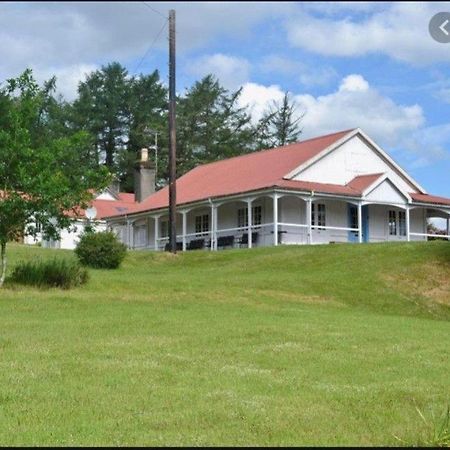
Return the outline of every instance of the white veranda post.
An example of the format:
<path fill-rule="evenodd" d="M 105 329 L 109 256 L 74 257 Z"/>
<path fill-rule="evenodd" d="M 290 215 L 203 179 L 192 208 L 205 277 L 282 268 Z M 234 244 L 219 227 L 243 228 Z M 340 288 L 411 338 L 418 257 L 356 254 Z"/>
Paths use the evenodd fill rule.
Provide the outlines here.
<path fill-rule="evenodd" d="M 187 211 L 182 211 L 182 251 L 186 251 L 186 243 L 187 225 Z"/>
<path fill-rule="evenodd" d="M 278 194 L 275 193 L 273 196 L 273 224 L 274 242 L 274 246 L 278 246 Z"/>
<path fill-rule="evenodd" d="M 360 202 L 358 205 L 357 211 L 358 209 L 358 242 L 361 243 L 362 243 L 363 239 L 362 234 L 362 206 Z"/>
<path fill-rule="evenodd" d="M 252 248 L 252 200 L 247 200 L 248 221 L 248 248 Z"/>
<path fill-rule="evenodd" d="M 406 232 L 406 236 L 408 243 L 410 240 L 410 211 L 408 207 L 407 207 L 405 211 Z"/>
<path fill-rule="evenodd" d="M 213 212 L 214 224 L 214 250 L 217 250 L 218 248 L 218 232 L 217 234 L 218 228 L 218 209 L 219 205 L 215 205 L 214 208 Z"/>
<path fill-rule="evenodd" d="M 450 236 L 450 216 L 448 219 L 447 217 L 446 226 L 446 232 L 447 236 Z M 449 242 L 450 241 L 450 237 L 448 237 Z"/>
<path fill-rule="evenodd" d="M 215 221 L 215 209 L 216 209 L 215 205 L 211 203 L 211 218 L 210 245 L 210 249 L 211 251 L 215 250 L 215 242 L 217 237 L 216 234 L 216 229 L 217 227 Z"/>
<path fill-rule="evenodd" d="M 308 198 L 306 201 L 306 213 L 307 231 L 308 235 L 307 238 L 307 242 L 308 244 L 312 244 L 312 199 Z"/>
<path fill-rule="evenodd" d="M 155 251 L 158 251 L 159 230 L 159 216 L 155 216 L 154 219 L 154 247 Z"/>
<path fill-rule="evenodd" d="M 131 249 L 133 248 L 133 227 L 132 222 L 131 220 L 127 220 L 127 238 L 128 248 Z"/>

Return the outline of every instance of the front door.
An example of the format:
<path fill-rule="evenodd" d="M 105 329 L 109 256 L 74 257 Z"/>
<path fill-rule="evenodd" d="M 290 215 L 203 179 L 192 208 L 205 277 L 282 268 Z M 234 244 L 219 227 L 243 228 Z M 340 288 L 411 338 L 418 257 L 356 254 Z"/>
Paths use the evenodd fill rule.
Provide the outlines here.
<path fill-rule="evenodd" d="M 349 204 L 348 205 L 348 227 L 350 228 L 354 228 L 354 229 L 358 228 L 358 216 L 357 218 L 358 211 L 356 206 Z M 351 242 L 358 242 L 358 232 L 356 231 L 348 231 L 348 241 Z"/>
<path fill-rule="evenodd" d="M 366 205 L 362 207 L 362 238 L 363 242 L 369 242 L 369 207 L 370 206 Z M 358 229 L 358 209 L 355 205 L 348 204 L 348 228 Z M 358 242 L 358 231 L 348 231 L 348 242 Z"/>
<path fill-rule="evenodd" d="M 362 234 L 363 242 L 369 242 L 369 205 L 364 205 L 366 206 L 362 206 Z"/>

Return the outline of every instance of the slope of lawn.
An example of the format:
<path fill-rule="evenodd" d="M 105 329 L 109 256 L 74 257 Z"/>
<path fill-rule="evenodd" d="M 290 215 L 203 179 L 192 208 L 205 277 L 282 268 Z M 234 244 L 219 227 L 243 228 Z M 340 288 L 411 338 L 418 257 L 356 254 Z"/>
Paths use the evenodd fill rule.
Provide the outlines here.
<path fill-rule="evenodd" d="M 450 397 L 450 242 L 314 246 L 208 252 L 199 251 L 175 255 L 130 251 L 121 269 L 114 271 L 91 270 L 89 284 L 71 291 L 41 290 L 10 285 L 0 291 L 0 441 L 2 445 L 405 445 L 445 443 L 445 426 L 440 430 Z M 19 260 L 57 255 L 73 258 L 73 253 L 15 245 L 8 248 L 11 267 Z"/>

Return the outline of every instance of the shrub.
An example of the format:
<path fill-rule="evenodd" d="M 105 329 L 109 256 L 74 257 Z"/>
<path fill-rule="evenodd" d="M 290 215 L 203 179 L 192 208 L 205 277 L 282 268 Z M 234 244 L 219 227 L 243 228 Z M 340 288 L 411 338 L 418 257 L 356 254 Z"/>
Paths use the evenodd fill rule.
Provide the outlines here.
<path fill-rule="evenodd" d="M 120 242 L 113 232 L 101 232 L 95 233 L 93 232 L 83 233 L 75 250 L 77 256 L 82 265 L 98 268 L 114 269 L 119 267 L 126 254 L 126 246 Z"/>
<path fill-rule="evenodd" d="M 40 260 L 21 262 L 14 267 L 10 280 L 13 282 L 26 285 L 31 285 L 39 287 L 59 287 L 65 289 L 69 289 L 73 287 L 81 285 L 87 282 L 88 278 L 88 273 L 86 269 L 80 266 L 78 262 L 75 260 L 53 258 L 48 260 Z"/>

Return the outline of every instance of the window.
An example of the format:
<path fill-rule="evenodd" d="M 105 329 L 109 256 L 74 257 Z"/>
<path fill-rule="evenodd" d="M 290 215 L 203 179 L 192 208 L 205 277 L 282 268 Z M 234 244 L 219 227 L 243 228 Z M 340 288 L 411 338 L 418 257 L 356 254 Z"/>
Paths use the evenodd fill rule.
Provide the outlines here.
<path fill-rule="evenodd" d="M 247 208 L 240 208 L 242 209 L 238 209 L 238 228 L 240 228 L 248 226 L 248 212 Z"/>
<path fill-rule="evenodd" d="M 311 208 L 312 206 L 311 215 L 311 224 L 314 226 L 325 227 L 326 225 L 326 211 L 325 204 L 316 204 L 312 203 Z M 318 228 L 321 229 L 325 229 L 323 228 Z"/>
<path fill-rule="evenodd" d="M 160 233 L 162 238 L 168 237 L 169 233 L 169 222 L 167 221 L 161 221 L 160 226 Z"/>
<path fill-rule="evenodd" d="M 405 211 L 399 211 L 398 214 L 398 221 L 399 235 L 402 236 L 406 236 L 406 215 Z"/>
<path fill-rule="evenodd" d="M 396 211 L 393 210 L 389 210 L 389 235 L 396 235 L 397 233 L 397 216 Z"/>
<path fill-rule="evenodd" d="M 248 209 L 246 208 L 240 208 L 242 209 L 238 209 L 238 227 L 240 228 L 244 227 L 248 227 Z M 256 225 L 257 226 L 261 225 L 262 221 L 262 206 L 256 206 L 252 207 L 252 225 Z"/>
<path fill-rule="evenodd" d="M 198 233 L 204 233 L 209 231 L 209 217 L 208 213 L 203 215 L 197 216 L 195 218 L 195 232 Z"/>

